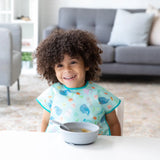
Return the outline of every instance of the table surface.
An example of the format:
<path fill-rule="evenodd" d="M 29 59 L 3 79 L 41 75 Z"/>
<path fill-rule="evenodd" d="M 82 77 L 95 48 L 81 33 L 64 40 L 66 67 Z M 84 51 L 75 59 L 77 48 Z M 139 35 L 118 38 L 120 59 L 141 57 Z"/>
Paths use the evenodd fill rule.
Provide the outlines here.
<path fill-rule="evenodd" d="M 0 159 L 3 160 L 44 160 L 56 159 L 59 160 L 97 160 L 97 158 L 101 159 L 105 159 L 120 160 L 118 159 L 127 160 L 160 160 L 160 139 L 158 138 L 137 137 L 103 136 L 98 136 L 98 137 L 95 143 L 88 145 L 77 145 L 69 144 L 65 143 L 60 135 L 53 133 L 29 132 L 4 131 L 0 131 Z"/>

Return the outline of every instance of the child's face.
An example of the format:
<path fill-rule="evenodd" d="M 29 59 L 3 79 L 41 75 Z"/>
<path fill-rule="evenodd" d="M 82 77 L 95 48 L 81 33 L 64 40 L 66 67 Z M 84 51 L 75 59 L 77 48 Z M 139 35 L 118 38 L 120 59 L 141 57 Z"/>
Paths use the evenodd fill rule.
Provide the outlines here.
<path fill-rule="evenodd" d="M 59 81 L 60 82 L 69 88 L 77 88 L 81 87 L 85 85 L 85 79 L 86 71 L 90 68 L 85 67 L 84 64 L 83 60 L 80 56 L 78 59 L 74 58 L 71 57 L 66 54 L 65 53 L 63 61 L 55 65 L 55 70 L 56 76 Z"/>

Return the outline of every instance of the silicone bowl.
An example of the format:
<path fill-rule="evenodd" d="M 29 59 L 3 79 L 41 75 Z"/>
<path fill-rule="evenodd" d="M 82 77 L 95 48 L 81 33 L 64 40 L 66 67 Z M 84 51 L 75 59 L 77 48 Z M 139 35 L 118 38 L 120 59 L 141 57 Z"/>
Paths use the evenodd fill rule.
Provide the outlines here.
<path fill-rule="evenodd" d="M 76 144 L 79 145 L 86 144 L 90 144 L 96 141 L 99 130 L 99 126 L 98 125 L 86 122 L 70 122 L 68 123 L 63 123 L 69 128 L 70 128 L 71 131 L 68 131 L 64 129 L 61 127 L 60 126 L 60 131 L 63 138 L 66 143 Z"/>

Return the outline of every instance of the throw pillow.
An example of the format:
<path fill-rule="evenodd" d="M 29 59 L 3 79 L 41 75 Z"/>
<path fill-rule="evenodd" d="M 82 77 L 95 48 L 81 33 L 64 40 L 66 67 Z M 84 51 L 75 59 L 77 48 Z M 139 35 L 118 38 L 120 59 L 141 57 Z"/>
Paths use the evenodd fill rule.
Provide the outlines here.
<path fill-rule="evenodd" d="M 147 46 L 148 40 L 153 18 L 153 15 L 145 13 L 146 12 L 136 13 L 131 13 L 127 11 L 123 10 L 118 10 L 116 15 L 114 24 L 111 35 L 108 45 L 118 46 L 119 45 L 138 46 Z"/>
<path fill-rule="evenodd" d="M 149 39 L 149 44 L 154 45 L 160 45 L 160 10 L 159 10 L 156 8 L 150 5 L 147 9 L 146 12 L 152 14 L 154 14 L 153 24 L 152 25 L 150 34 Z"/>

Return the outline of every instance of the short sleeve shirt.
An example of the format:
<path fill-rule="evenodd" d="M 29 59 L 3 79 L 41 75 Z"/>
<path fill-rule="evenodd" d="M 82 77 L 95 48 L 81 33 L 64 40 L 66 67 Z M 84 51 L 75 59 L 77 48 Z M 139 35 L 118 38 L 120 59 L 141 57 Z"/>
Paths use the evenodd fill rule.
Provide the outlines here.
<path fill-rule="evenodd" d="M 104 135 L 111 135 L 109 126 L 106 120 L 105 115 L 111 112 L 117 107 L 118 107 L 121 101 L 120 99 L 99 85 L 93 82 L 87 82 L 85 86 L 78 88 L 68 88 L 60 83 L 56 83 L 51 86 L 47 89 L 37 98 L 37 102 L 46 110 L 50 113 L 50 118 L 48 126 L 46 130 L 46 132 L 57 132 L 59 127 L 55 125 L 52 121 L 53 119 L 59 121 L 63 123 L 70 122 L 90 122 L 96 124 L 100 127 L 99 134 Z"/>

